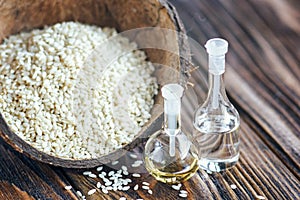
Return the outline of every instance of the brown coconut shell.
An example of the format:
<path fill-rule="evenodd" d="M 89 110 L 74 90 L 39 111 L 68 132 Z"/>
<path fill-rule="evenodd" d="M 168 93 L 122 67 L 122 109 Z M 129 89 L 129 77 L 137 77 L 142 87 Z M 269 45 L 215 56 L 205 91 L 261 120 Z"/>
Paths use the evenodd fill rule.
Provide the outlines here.
<path fill-rule="evenodd" d="M 8 1 L 2 1 L 0 5 L 0 41 L 11 34 L 15 34 L 21 31 L 25 31 L 65 21 L 77 21 L 102 27 L 114 27 L 120 32 L 132 29 L 147 27 L 157 27 L 164 28 L 184 33 L 184 28 L 174 7 L 165 0 L 83 0 L 43 0 L 43 1 L 29 0 L 25 1 L 12 0 Z M 122 148 L 109 153 L 96 159 L 92 159 L 76 160 L 59 158 L 49 155 L 34 148 L 11 131 L 2 116 L 0 116 L 0 136 L 11 146 L 16 150 L 33 159 L 53 165 L 70 168 L 89 168 L 110 162 L 116 159 L 125 152 L 133 148 L 141 142 L 154 131 L 161 128 L 163 108 L 161 95 L 158 95 L 155 100 L 155 106 L 152 110 L 152 116 L 150 120 L 142 129 L 133 141 Z M 188 58 L 189 56 L 187 41 L 176 33 L 173 39 L 178 52 L 177 54 L 157 49 L 147 49 L 145 50 L 149 60 L 153 62 L 169 66 L 176 70 L 183 80 L 188 76 L 185 64 L 181 57 Z M 161 83 L 168 78 L 168 82 L 178 82 L 178 76 L 174 75 L 163 69 L 157 68 L 155 75 Z M 139 38 L 137 33 L 136 38 L 132 38 L 139 44 Z M 145 36 L 141 38 L 145 43 Z M 163 37 L 163 34 L 157 37 Z"/>

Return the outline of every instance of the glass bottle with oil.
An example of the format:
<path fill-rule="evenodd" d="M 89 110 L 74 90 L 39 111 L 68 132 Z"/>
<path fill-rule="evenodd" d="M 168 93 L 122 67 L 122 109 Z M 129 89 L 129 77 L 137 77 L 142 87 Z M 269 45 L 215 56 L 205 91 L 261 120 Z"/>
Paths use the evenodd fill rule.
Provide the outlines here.
<path fill-rule="evenodd" d="M 180 117 L 181 103 L 181 99 L 184 90 L 183 87 L 177 84 L 167 84 L 161 89 L 164 100 L 164 121 L 162 129 L 153 134 L 146 143 L 144 155 L 145 166 L 149 173 L 159 181 L 170 184 L 179 183 L 188 179 L 194 175 L 198 169 L 198 157 L 197 150 L 188 137 L 181 129 L 181 121 Z"/>
<path fill-rule="evenodd" d="M 228 99 L 226 95 L 225 86 L 223 80 L 223 75 L 225 71 L 225 55 L 228 50 L 228 43 L 225 39 L 216 38 L 214 39 L 208 40 L 205 46 L 209 56 L 209 87 L 208 96 L 205 102 L 196 111 L 194 117 L 194 125 L 195 131 L 193 132 L 194 144 L 197 146 L 199 155 L 199 164 L 200 168 L 213 172 L 217 172 L 225 170 L 235 165 L 239 158 L 239 147 L 240 139 L 238 129 L 240 124 L 240 120 L 238 112 Z"/>

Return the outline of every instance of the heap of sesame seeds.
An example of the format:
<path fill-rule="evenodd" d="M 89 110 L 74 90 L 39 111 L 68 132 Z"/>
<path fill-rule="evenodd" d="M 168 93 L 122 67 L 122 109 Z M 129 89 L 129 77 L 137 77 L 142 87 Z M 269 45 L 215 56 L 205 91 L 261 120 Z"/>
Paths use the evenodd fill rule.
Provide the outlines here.
<path fill-rule="evenodd" d="M 157 86 L 156 79 L 150 75 L 155 71 L 153 65 L 146 61 L 145 53 L 137 49 L 136 43 L 130 43 L 128 39 L 117 35 L 116 29 L 108 28 L 103 28 L 72 22 L 63 22 L 55 25 L 10 36 L 0 46 L 0 112 L 11 129 L 25 141 L 34 147 L 48 154 L 58 157 L 70 159 L 82 159 L 97 158 L 123 146 L 131 142 L 141 128 L 150 118 L 150 111 L 154 102 L 153 97 L 157 92 Z M 106 66 L 99 63 L 87 62 L 93 51 L 107 41 L 110 52 L 114 55 L 120 55 Z M 120 104 L 114 97 L 127 100 L 125 105 Z M 95 68 L 100 69 L 105 73 L 93 73 Z M 115 115 L 123 113 L 121 118 Z M 80 76 L 84 74 L 88 76 Z"/>

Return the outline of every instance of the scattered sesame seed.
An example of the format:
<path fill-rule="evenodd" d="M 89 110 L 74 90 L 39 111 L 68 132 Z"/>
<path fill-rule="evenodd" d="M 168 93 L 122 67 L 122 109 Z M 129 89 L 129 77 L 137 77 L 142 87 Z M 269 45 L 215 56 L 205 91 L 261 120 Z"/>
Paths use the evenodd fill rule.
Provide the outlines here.
<path fill-rule="evenodd" d="M 82 175 L 89 175 L 93 172 L 88 171 L 86 171 L 82 173 L 84 174 Z"/>
<path fill-rule="evenodd" d="M 96 191 L 96 189 L 92 189 L 88 191 L 88 195 L 91 195 L 95 193 Z"/>
<path fill-rule="evenodd" d="M 132 174 L 133 177 L 141 177 L 141 175 L 136 173 Z"/>
<path fill-rule="evenodd" d="M 126 198 L 124 197 L 122 197 L 118 200 L 126 200 Z"/>
<path fill-rule="evenodd" d="M 177 185 L 172 185 L 172 188 L 175 190 L 180 190 L 180 187 Z"/>
<path fill-rule="evenodd" d="M 100 173 L 105 176 L 106 176 L 107 173 L 103 171 L 103 172 Z"/>
<path fill-rule="evenodd" d="M 149 186 L 147 186 L 143 185 L 142 188 L 146 190 L 149 190 L 150 189 Z"/>
<path fill-rule="evenodd" d="M 108 176 L 110 176 L 114 175 L 115 172 L 114 171 L 110 171 L 108 174 Z"/>
<path fill-rule="evenodd" d="M 103 179 L 105 175 L 101 174 L 97 175 L 99 176 L 99 178 Z"/>
<path fill-rule="evenodd" d="M 108 193 L 108 190 L 106 188 L 102 188 L 102 192 L 106 194 Z"/>
<path fill-rule="evenodd" d="M 99 166 L 99 168 L 98 166 L 96 170 L 98 171 L 98 172 L 102 170 L 103 168 L 103 166 Z"/>
<path fill-rule="evenodd" d="M 82 193 L 80 191 L 76 191 L 77 195 L 80 197 L 82 197 Z"/>
<path fill-rule="evenodd" d="M 127 176 L 128 174 L 129 176 L 129 172 L 127 171 L 123 171 L 123 174 Z"/>
<path fill-rule="evenodd" d="M 184 193 L 180 193 L 179 196 L 183 198 L 186 198 L 187 196 L 188 195 Z"/>
<path fill-rule="evenodd" d="M 151 185 L 147 182 L 142 182 L 142 184 L 150 186 L 148 185 Z"/>
<path fill-rule="evenodd" d="M 134 167 L 138 167 L 143 164 L 143 161 L 141 160 L 137 160 L 130 166 Z"/>
<path fill-rule="evenodd" d="M 139 186 L 137 183 L 134 187 L 135 192 L 137 189 L 138 191 Z"/>
<path fill-rule="evenodd" d="M 127 167 L 123 165 L 121 168 L 123 171 L 127 171 Z"/>
<path fill-rule="evenodd" d="M 113 190 L 113 187 L 111 186 L 106 187 L 107 190 Z"/>
<path fill-rule="evenodd" d="M 182 185 L 180 182 L 178 185 L 172 185 L 171 187 L 175 190 L 180 190 L 180 189 Z"/>
<path fill-rule="evenodd" d="M 106 183 L 107 182 L 112 182 L 110 180 L 104 177 L 104 178 L 101 179 Z"/>
<path fill-rule="evenodd" d="M 150 188 L 148 191 L 149 194 L 153 194 L 152 190 Z"/>
<path fill-rule="evenodd" d="M 132 181 L 131 179 L 127 178 L 124 180 L 129 183 L 133 182 Z"/>
<path fill-rule="evenodd" d="M 143 164 L 143 161 L 141 160 L 136 160 L 135 163 L 139 164 Z"/>
<path fill-rule="evenodd" d="M 99 182 L 97 182 L 97 186 L 96 184 L 97 188 L 99 188 L 101 187 L 101 183 Z"/>
<path fill-rule="evenodd" d="M 129 156 L 134 159 L 136 159 L 138 156 L 135 154 L 130 154 Z"/>
<path fill-rule="evenodd" d="M 130 189 L 130 186 L 125 186 L 124 188 L 123 186 L 123 191 L 126 191 Z"/>
<path fill-rule="evenodd" d="M 92 174 L 87 175 L 92 178 L 97 178 L 97 176 L 96 175 L 91 173 Z"/>
<path fill-rule="evenodd" d="M 256 198 L 263 200 L 265 199 L 265 197 L 260 195 L 256 195 Z"/>
<path fill-rule="evenodd" d="M 229 186 L 233 189 L 236 189 L 238 187 L 234 184 L 232 184 Z"/>
<path fill-rule="evenodd" d="M 187 194 L 188 192 L 185 190 L 180 190 L 180 194 L 181 193 Z"/>
<path fill-rule="evenodd" d="M 65 186 L 66 191 L 67 190 L 71 190 L 72 188 L 72 186 L 68 185 L 69 186 Z"/>
<path fill-rule="evenodd" d="M 105 186 L 109 186 L 113 184 L 112 183 L 110 180 L 109 182 L 105 182 Z"/>
<path fill-rule="evenodd" d="M 110 164 L 112 165 L 116 165 L 120 162 L 116 160 L 117 161 L 114 161 Z"/>

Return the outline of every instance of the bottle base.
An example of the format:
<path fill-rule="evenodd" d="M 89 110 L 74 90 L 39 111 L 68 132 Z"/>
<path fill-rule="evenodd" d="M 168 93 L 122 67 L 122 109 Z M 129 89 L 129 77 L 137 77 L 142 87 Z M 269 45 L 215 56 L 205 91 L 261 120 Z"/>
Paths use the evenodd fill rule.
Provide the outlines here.
<path fill-rule="evenodd" d="M 145 161 L 145 166 L 149 173 L 157 180 L 164 183 L 171 184 L 175 184 L 183 182 L 187 180 L 193 176 L 197 171 L 199 167 L 198 164 L 198 160 L 196 157 L 189 166 L 183 167 L 179 162 L 180 167 L 178 168 L 171 167 L 175 165 L 179 163 L 176 163 L 172 163 L 170 167 L 167 167 L 163 169 L 158 169 L 153 166 L 153 162 L 151 162 L 146 156 Z"/>
<path fill-rule="evenodd" d="M 207 171 L 212 172 L 219 172 L 223 171 L 232 167 L 237 163 L 239 158 L 239 154 L 237 154 L 237 155 L 231 158 L 227 159 L 217 159 L 201 158 L 198 162 L 200 168 Z"/>

